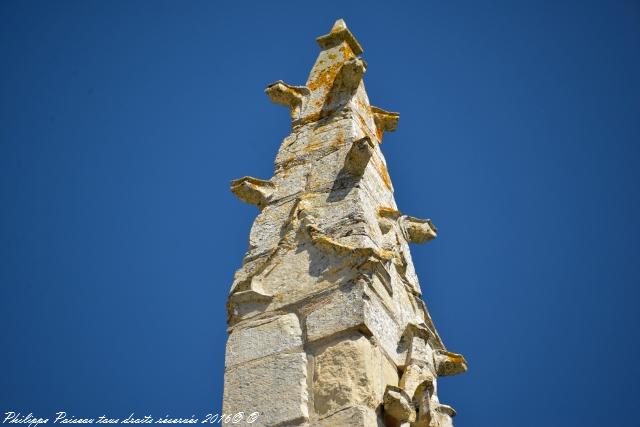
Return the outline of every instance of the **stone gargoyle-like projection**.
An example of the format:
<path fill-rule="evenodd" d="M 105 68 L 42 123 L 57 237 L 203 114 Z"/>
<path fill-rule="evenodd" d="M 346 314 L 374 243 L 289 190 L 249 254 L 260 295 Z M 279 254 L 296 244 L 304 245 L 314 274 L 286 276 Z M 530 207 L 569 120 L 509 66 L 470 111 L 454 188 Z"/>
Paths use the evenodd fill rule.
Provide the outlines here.
<path fill-rule="evenodd" d="M 438 401 L 437 378 L 464 372 L 467 368 L 465 358 L 446 349 L 426 309 L 408 245 L 428 242 L 436 237 L 437 227 L 430 221 L 402 214 L 396 205 L 392 185 L 380 147 L 384 133 L 396 130 L 400 115 L 371 106 L 362 80 L 368 66 L 359 56 L 363 50 L 342 19 L 337 21 L 329 33 L 316 39 L 322 49 L 305 85 L 293 85 L 278 81 L 266 87 L 266 93 L 272 102 L 286 106 L 291 114 L 292 133 L 284 139 L 276 157 L 274 175 L 269 179 L 244 177 L 231 182 L 231 189 L 240 199 L 260 209 L 249 236 L 249 247 L 241 267 L 235 274 L 228 301 L 229 336 L 226 348 L 223 412 L 227 414 L 259 412 L 252 426 L 373 426 L 450 427 L 456 411 Z"/>

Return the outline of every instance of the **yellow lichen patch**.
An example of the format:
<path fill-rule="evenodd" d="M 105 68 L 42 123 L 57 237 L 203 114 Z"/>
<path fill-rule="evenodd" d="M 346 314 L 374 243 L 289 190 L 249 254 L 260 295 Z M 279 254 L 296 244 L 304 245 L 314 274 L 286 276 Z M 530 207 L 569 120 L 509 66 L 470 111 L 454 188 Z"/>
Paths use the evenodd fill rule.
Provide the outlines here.
<path fill-rule="evenodd" d="M 330 89 L 338 73 L 342 67 L 345 61 L 355 57 L 353 51 L 347 43 L 342 42 L 335 53 L 328 53 L 326 57 L 328 59 L 326 67 L 320 69 L 321 65 L 325 64 L 325 60 L 319 60 L 314 68 L 307 84 L 309 90 L 314 91 L 319 88 Z"/>
<path fill-rule="evenodd" d="M 309 142 L 303 149 L 304 153 L 309 153 L 315 151 L 324 147 L 325 143 L 323 139 L 318 137 L 313 137 Z"/>
<path fill-rule="evenodd" d="M 340 62 L 329 66 L 317 73 L 317 75 L 311 80 L 307 83 L 307 87 L 312 91 L 316 91 L 317 89 L 322 88 L 329 89 L 333 84 L 333 82 L 343 63 Z"/>
<path fill-rule="evenodd" d="M 394 259 L 395 255 L 396 254 L 392 251 L 383 249 L 375 250 L 375 254 L 381 259 L 388 261 Z"/>
<path fill-rule="evenodd" d="M 342 53 L 345 60 L 348 59 L 352 58 L 356 56 L 352 49 L 349 45 L 348 43 L 342 43 L 339 50 Z"/>
<path fill-rule="evenodd" d="M 392 186 L 390 177 L 387 169 L 384 163 L 375 155 L 372 160 L 375 169 L 378 173 L 383 182 L 388 189 L 392 191 Z"/>
<path fill-rule="evenodd" d="M 466 364 L 466 361 L 463 355 L 450 352 L 446 352 L 445 355 L 447 358 L 449 362 L 456 364 Z"/>
<path fill-rule="evenodd" d="M 283 178 L 287 176 L 292 168 L 302 164 L 306 162 L 296 157 L 291 157 L 281 162 L 280 164 L 276 165 L 276 173 L 282 174 Z"/>
<path fill-rule="evenodd" d="M 391 132 L 396 130 L 398 123 L 399 117 L 399 113 L 385 111 L 377 107 L 371 106 L 370 109 L 373 116 L 376 127 L 376 131 L 380 141 L 382 141 L 382 136 L 384 132 Z"/>
<path fill-rule="evenodd" d="M 386 218 L 396 218 L 400 216 L 401 212 L 396 209 L 389 207 L 380 207 L 378 210 L 378 216 Z"/>
<path fill-rule="evenodd" d="M 341 130 L 336 136 L 330 143 L 330 147 L 334 149 L 338 149 L 339 147 L 345 143 L 344 133 Z"/>

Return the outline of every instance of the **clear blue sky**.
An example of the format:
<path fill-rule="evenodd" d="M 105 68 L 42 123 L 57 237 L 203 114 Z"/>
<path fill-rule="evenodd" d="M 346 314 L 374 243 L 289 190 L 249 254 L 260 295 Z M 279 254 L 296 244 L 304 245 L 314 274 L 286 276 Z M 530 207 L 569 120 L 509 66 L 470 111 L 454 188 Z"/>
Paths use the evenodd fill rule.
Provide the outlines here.
<path fill-rule="evenodd" d="M 294 2 L 0 1 L 0 231 L 1 411 L 15 410 L 49 416 L 58 409 L 80 416 L 144 414 L 186 416 L 221 410 L 226 294 L 247 247 L 248 232 L 257 210 L 236 200 L 228 189 L 230 180 L 245 175 L 270 178 L 278 145 L 290 130 L 287 111 L 269 103 L 262 89 L 277 79 L 302 85 L 319 50 L 313 38 L 327 32 L 336 18 L 343 17 L 364 48 L 369 67 L 365 79 L 372 104 L 402 113 L 397 133 L 387 134 L 383 146 L 401 211 L 434 220 L 440 230 L 438 240 L 412 250 L 430 312 L 449 349 L 466 355 L 471 368 L 466 375 L 440 380 L 440 399 L 458 409 L 457 426 L 636 426 L 640 383 L 640 289 L 640 4 L 636 1 L 466 1 L 448 2 Z"/>

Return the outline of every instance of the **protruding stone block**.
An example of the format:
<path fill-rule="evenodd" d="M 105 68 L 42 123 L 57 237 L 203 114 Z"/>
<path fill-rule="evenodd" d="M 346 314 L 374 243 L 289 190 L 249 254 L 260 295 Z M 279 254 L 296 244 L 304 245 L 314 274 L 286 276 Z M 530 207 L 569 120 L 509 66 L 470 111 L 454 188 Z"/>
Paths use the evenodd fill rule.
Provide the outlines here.
<path fill-rule="evenodd" d="M 403 216 L 398 219 L 404 235 L 408 242 L 413 243 L 425 243 L 437 237 L 437 229 L 430 219 L 420 219 L 408 216 Z"/>
<path fill-rule="evenodd" d="M 410 398 L 401 388 L 393 386 L 387 386 L 384 397 L 384 409 L 386 414 L 395 420 L 401 423 L 408 422 L 414 422 L 416 418 L 416 413 Z"/>
<path fill-rule="evenodd" d="M 434 411 L 434 417 L 437 421 L 437 427 L 453 427 L 453 422 L 452 418 L 456 415 L 456 411 L 450 406 L 442 404 L 439 404 Z"/>
<path fill-rule="evenodd" d="M 339 74 L 340 83 L 346 90 L 355 91 L 359 85 L 366 70 L 366 62 L 360 58 L 352 58 L 344 63 Z"/>
<path fill-rule="evenodd" d="M 425 381 L 417 387 L 414 395 L 413 400 L 417 408 L 417 418 L 416 423 L 411 427 L 440 427 L 436 419 L 435 425 L 434 422 L 435 407 L 437 407 L 438 403 L 437 397 L 435 397 L 435 381 Z"/>
<path fill-rule="evenodd" d="M 412 398 L 414 397 L 416 391 L 420 385 L 427 383 L 433 383 L 434 379 L 434 375 L 429 367 L 415 364 L 411 364 L 406 367 L 402 376 L 399 382 L 399 386 Z"/>
<path fill-rule="evenodd" d="M 280 80 L 274 83 L 273 83 L 266 88 L 265 91 L 273 103 L 284 105 L 289 107 L 291 111 L 291 116 L 293 120 L 298 118 L 303 103 L 310 93 L 309 89 L 304 86 L 292 86 Z"/>
<path fill-rule="evenodd" d="M 271 195 L 275 190 L 275 186 L 269 181 L 263 180 L 256 178 L 246 176 L 231 182 L 231 190 L 239 199 L 247 203 L 255 205 L 262 209 L 267 203 Z"/>
<path fill-rule="evenodd" d="M 344 169 L 352 175 L 360 176 L 362 175 L 373 154 L 374 146 L 369 137 L 365 137 L 358 140 L 353 143 L 346 157 Z"/>
<path fill-rule="evenodd" d="M 259 292 L 253 289 L 233 292 L 229 298 L 227 305 L 229 320 L 231 324 L 235 323 L 240 318 L 257 314 L 263 311 L 268 305 L 272 301 L 273 297 L 262 292 Z"/>
<path fill-rule="evenodd" d="M 467 363 L 463 355 L 450 352 L 445 350 L 437 351 L 434 356 L 435 365 L 438 376 L 450 376 L 463 373 L 467 371 Z"/>
<path fill-rule="evenodd" d="M 399 113 L 386 111 L 377 107 L 371 106 L 371 111 L 373 115 L 375 124 L 377 129 L 377 136 L 381 142 L 384 131 L 385 132 L 392 132 L 396 130 L 398 125 L 399 117 Z"/>

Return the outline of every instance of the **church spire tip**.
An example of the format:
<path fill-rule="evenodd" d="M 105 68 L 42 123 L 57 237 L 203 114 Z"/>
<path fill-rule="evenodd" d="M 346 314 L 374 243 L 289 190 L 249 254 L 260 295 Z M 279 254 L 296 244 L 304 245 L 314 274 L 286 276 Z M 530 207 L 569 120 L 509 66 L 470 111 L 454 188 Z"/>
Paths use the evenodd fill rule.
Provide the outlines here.
<path fill-rule="evenodd" d="M 331 27 L 331 32 L 337 32 L 341 30 L 346 30 L 347 28 L 345 21 L 341 18 L 337 19 L 339 20 L 336 20 L 332 28 Z"/>
<path fill-rule="evenodd" d="M 321 48 L 326 49 L 332 47 L 341 42 L 346 42 L 349 46 L 355 55 L 359 55 L 363 53 L 363 49 L 347 27 L 344 19 L 341 18 L 336 21 L 328 34 L 321 36 L 316 39 Z"/>

